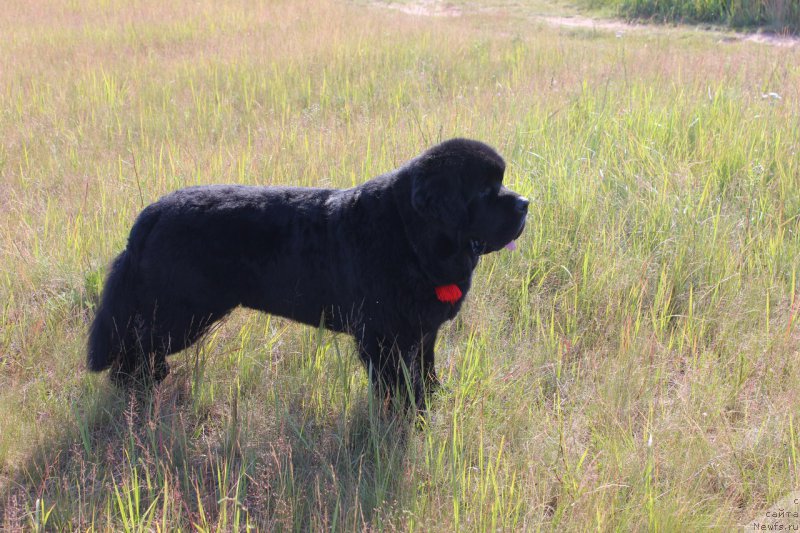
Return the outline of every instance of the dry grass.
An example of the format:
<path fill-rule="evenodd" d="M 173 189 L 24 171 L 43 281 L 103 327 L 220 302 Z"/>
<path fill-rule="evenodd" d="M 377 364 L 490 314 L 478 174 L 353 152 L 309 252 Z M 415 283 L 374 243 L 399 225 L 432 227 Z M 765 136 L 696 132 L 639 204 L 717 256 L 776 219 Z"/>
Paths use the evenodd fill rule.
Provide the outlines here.
<path fill-rule="evenodd" d="M 8 1 L 0 12 L 0 132 L 0 511 L 5 529 L 319 529 L 489 530 L 726 528 L 748 520 L 798 486 L 798 270 L 800 215 L 798 52 L 744 43 L 721 45 L 706 37 L 677 34 L 623 36 L 539 27 L 497 9 L 476 17 L 420 18 L 389 10 L 336 2 L 173 2 L 99 0 L 51 4 Z M 509 183 L 536 204 L 518 253 L 499 253 L 483 262 L 463 314 L 443 331 L 437 364 L 446 383 L 429 426 L 419 432 L 377 416 L 349 339 L 239 311 L 199 348 L 173 358 L 175 373 L 151 396 L 129 397 L 83 371 L 85 333 L 106 263 L 120 248 L 139 208 L 178 186 L 216 182 L 349 186 L 396 166 L 434 142 L 456 134 L 479 138 L 496 146 L 509 160 Z"/>

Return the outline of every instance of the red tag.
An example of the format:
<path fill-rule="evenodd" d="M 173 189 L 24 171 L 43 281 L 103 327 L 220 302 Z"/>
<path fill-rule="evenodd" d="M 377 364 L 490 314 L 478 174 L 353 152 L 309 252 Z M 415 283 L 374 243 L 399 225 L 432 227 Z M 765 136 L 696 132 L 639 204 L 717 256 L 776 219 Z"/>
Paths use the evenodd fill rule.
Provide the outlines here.
<path fill-rule="evenodd" d="M 438 300 L 442 302 L 453 304 L 459 300 L 462 296 L 462 291 L 458 286 L 454 284 L 439 286 L 435 288 L 436 295 Z"/>

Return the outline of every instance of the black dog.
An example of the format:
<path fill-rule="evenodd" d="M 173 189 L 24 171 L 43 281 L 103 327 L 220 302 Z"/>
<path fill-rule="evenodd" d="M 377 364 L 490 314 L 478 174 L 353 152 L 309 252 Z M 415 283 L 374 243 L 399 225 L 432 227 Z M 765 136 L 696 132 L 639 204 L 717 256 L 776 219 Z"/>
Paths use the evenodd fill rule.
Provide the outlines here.
<path fill-rule="evenodd" d="M 158 382 L 169 372 L 165 357 L 192 344 L 215 322 L 240 305 L 353 335 L 374 383 L 385 393 L 411 391 L 418 407 L 438 382 L 434 366 L 434 345 L 439 327 L 458 313 L 480 255 L 511 246 L 523 230 L 529 201 L 502 186 L 505 162 L 491 147 L 473 140 L 453 139 L 435 146 L 398 169 L 346 190 L 282 187 L 212 186 L 192 187 L 173 192 L 143 210 L 131 230 L 127 247 L 113 262 L 91 330 L 88 345 L 88 368 L 97 372 L 112 366 L 114 379 L 123 381 L 138 374 Z"/>

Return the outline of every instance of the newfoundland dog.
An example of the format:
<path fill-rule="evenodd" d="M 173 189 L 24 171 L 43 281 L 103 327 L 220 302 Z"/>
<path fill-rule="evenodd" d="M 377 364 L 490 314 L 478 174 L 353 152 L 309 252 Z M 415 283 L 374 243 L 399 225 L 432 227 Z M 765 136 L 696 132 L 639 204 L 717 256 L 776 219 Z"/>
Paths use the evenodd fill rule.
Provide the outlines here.
<path fill-rule="evenodd" d="M 398 169 L 349 189 L 336 189 L 223 185 L 190 187 L 171 193 L 144 209 L 132 227 L 126 248 L 112 263 L 88 339 L 88 368 L 96 372 L 111 367 L 113 380 L 123 383 L 134 377 L 158 382 L 170 371 L 165 357 L 191 345 L 215 323 L 239 305 L 355 336 L 360 357 L 376 387 L 387 398 L 395 393 L 423 409 L 425 396 L 438 385 L 434 362 L 434 347 L 439 327 L 458 313 L 481 255 L 512 247 L 524 228 L 529 201 L 501 185 L 506 164 L 496 151 L 479 141 L 455 138 L 434 146 Z"/>

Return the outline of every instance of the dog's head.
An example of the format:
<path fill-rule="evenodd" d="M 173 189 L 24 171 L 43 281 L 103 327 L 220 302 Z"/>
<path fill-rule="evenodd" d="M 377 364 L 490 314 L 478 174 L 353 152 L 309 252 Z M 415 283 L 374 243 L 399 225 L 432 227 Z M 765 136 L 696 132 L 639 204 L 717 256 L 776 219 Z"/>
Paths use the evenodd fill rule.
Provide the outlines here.
<path fill-rule="evenodd" d="M 474 256 L 499 250 L 504 247 L 513 249 L 515 240 L 524 230 L 529 200 L 502 186 L 505 163 L 500 155 L 485 143 L 466 139 L 452 139 L 433 147 L 411 162 L 410 167 L 412 171 L 411 202 L 413 209 L 430 224 L 451 236 L 458 249 L 467 245 Z"/>

